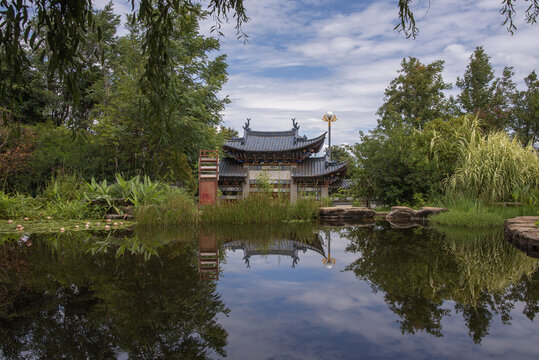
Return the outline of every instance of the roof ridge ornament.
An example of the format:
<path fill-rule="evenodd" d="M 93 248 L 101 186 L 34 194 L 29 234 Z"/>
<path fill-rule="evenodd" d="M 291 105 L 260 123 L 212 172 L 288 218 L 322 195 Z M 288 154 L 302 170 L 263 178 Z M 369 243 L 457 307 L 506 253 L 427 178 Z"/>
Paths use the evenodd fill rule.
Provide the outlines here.
<path fill-rule="evenodd" d="M 250 122 L 251 118 L 247 118 L 247 121 L 246 121 L 244 126 L 243 127 L 244 130 L 249 131 L 250 129 Z"/>
<path fill-rule="evenodd" d="M 293 129 L 297 131 L 296 132 L 298 131 L 300 127 L 296 121 L 296 119 L 294 118 L 292 118 Z"/>

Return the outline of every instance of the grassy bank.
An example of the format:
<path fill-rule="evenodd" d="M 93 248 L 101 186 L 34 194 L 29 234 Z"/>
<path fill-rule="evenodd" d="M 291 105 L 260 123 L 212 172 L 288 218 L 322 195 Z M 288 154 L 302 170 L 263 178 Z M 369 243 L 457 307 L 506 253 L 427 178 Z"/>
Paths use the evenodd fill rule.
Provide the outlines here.
<path fill-rule="evenodd" d="M 318 209 L 321 205 L 321 202 L 313 199 L 298 199 L 295 203 L 291 203 L 288 199 L 277 198 L 275 199 L 263 194 L 253 194 L 247 198 L 236 202 L 222 203 L 212 206 L 207 206 L 202 209 L 200 220 L 203 223 L 229 223 L 233 224 L 248 223 L 265 224 L 263 223 L 302 222 L 308 222 L 314 220 L 318 217 Z"/>
<path fill-rule="evenodd" d="M 441 213 L 431 218 L 431 225 L 438 227 L 454 227 L 477 228 L 503 227 L 505 220 L 519 216 L 530 216 L 537 215 L 539 208 L 539 204 L 533 202 L 523 205 L 505 207 L 500 205 L 490 204 L 480 200 L 462 197 L 460 198 L 449 198 L 442 202 L 441 206 L 445 207 L 450 211 Z"/>

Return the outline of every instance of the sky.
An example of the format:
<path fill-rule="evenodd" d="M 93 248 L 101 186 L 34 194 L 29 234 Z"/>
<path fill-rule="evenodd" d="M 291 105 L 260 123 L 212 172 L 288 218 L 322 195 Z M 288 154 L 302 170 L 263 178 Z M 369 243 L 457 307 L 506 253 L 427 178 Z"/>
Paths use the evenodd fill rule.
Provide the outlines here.
<path fill-rule="evenodd" d="M 456 79 L 464 74 L 471 54 L 477 46 L 484 46 L 498 77 L 505 66 L 514 66 L 516 84 L 523 88 L 523 80 L 533 69 L 538 70 L 539 40 L 539 25 L 531 26 L 524 22 L 524 13 L 527 2 L 517 2 L 516 24 L 518 28 L 513 37 L 502 24 L 504 18 L 499 14 L 500 0 L 419 0 L 412 2 L 419 33 L 416 39 L 410 39 L 393 29 L 398 22 L 398 0 L 244 0 L 250 21 L 242 27 L 248 38 L 247 42 L 236 39 L 234 24 L 224 25 L 221 50 L 227 57 L 229 78 L 220 95 L 231 100 L 223 114 L 224 125 L 232 127 L 242 133 L 242 126 L 247 118 L 251 118 L 251 128 L 255 130 L 286 130 L 292 128 L 291 118 L 295 118 L 300 126 L 300 134 L 315 137 L 327 130 L 327 124 L 321 120 L 326 111 L 333 111 L 339 119 L 332 126 L 332 144 L 353 144 L 359 140 L 358 132 L 373 129 L 377 123 L 376 111 L 383 102 L 385 89 L 396 76 L 403 58 L 413 56 L 426 64 L 438 60 L 445 60 L 444 80 L 453 84 L 453 89 L 446 94 L 457 94 Z M 130 11 L 130 4 L 124 0 L 115 0 L 115 12 L 124 13 Z M 202 26 L 203 31 L 208 33 L 213 20 L 209 19 Z M 102 7 L 105 1 L 97 0 L 96 7 Z"/>

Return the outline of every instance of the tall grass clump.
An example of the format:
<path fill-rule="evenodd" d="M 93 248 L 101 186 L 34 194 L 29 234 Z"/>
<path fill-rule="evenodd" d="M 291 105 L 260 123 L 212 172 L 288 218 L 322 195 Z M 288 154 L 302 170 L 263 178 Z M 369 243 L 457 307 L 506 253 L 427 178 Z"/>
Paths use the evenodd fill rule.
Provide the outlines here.
<path fill-rule="evenodd" d="M 447 179 L 446 183 L 448 192 L 462 195 L 472 198 L 477 198 L 493 202 L 510 200 L 513 192 L 517 189 L 525 188 L 534 189 L 539 189 L 539 158 L 537 153 L 530 144 L 525 148 L 516 137 L 512 139 L 505 132 L 490 133 L 486 135 L 478 134 L 478 129 L 474 128 L 468 135 L 461 137 L 457 144 L 458 158 L 454 173 Z"/>
<path fill-rule="evenodd" d="M 140 225 L 158 225 L 195 224 L 198 219 L 198 209 L 191 196 L 184 190 L 166 186 L 166 188 L 155 197 L 152 195 L 151 201 L 139 202 L 135 205 L 135 218 Z"/>
<path fill-rule="evenodd" d="M 245 199 L 240 200 L 236 202 L 221 203 L 214 205 L 206 206 L 202 209 L 201 220 L 204 223 L 253 223 L 260 224 L 290 222 L 306 222 L 315 219 L 318 215 L 319 201 L 312 199 L 298 199 L 295 203 L 291 203 L 287 198 L 274 198 L 264 193 L 254 193 Z"/>

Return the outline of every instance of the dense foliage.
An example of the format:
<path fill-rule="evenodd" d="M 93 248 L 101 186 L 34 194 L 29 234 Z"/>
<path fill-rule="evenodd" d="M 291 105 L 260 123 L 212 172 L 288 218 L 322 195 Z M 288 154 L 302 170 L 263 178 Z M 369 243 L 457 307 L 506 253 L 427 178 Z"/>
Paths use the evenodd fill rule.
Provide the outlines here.
<path fill-rule="evenodd" d="M 463 77 L 456 81 L 461 91 L 456 98 L 444 96 L 444 91 L 451 89 L 451 84 L 445 83 L 442 77 L 443 61 L 438 61 L 425 65 L 415 58 L 403 59 L 398 75 L 386 89 L 384 102 L 378 111 L 378 126 L 367 134 L 360 132 L 359 142 L 350 147 L 355 165 L 353 176 L 356 180 L 352 193 L 359 197 L 375 198 L 388 205 L 404 204 L 422 206 L 426 201 L 437 202 L 449 193 L 491 202 L 512 200 L 512 194 L 524 188 L 529 194 L 539 190 L 539 184 L 537 180 L 539 157 L 533 146 L 539 139 L 539 94 L 537 76 L 534 70 L 525 80 L 526 90 L 518 90 L 513 80 L 513 69 L 506 66 L 501 77 L 496 77 L 488 56 L 482 47 L 478 47 L 470 57 L 470 62 Z"/>
<path fill-rule="evenodd" d="M 3 97 L 0 104 L 0 186 L 5 192 L 18 191 L 37 194 L 57 171 L 79 174 L 83 178 L 113 179 L 116 172 L 131 176 L 138 174 L 175 182 L 191 190 L 195 188 L 193 173 L 199 148 L 217 148 L 226 132 L 219 132 L 220 114 L 228 100 L 216 96 L 227 78 L 225 56 L 218 54 L 219 44 L 217 39 L 200 35 L 198 22 L 209 14 L 196 7 L 190 7 L 188 12 L 171 11 L 167 16 L 175 23 L 167 41 L 167 87 L 161 92 L 152 91 L 152 81 L 145 75 L 150 62 L 145 43 L 150 27 L 136 22 L 127 24 L 128 35 L 119 37 L 115 34 L 120 21 L 109 3 L 104 10 L 92 12 L 96 26 L 84 34 L 78 80 L 79 92 L 77 100 L 59 76 L 47 73 L 46 69 L 54 58 L 45 44 L 37 50 L 24 49 L 29 61 L 24 71 L 31 86 L 13 87 L 11 96 Z M 150 109 L 157 105 L 167 115 L 162 119 Z M 49 54 L 40 60 L 40 51 Z"/>

